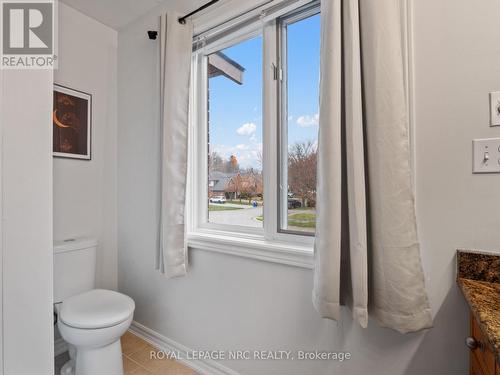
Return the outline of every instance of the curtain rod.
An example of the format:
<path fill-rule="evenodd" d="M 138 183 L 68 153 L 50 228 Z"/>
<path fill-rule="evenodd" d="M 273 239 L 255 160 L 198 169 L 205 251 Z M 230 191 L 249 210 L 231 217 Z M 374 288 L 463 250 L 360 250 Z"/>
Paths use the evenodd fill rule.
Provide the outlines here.
<path fill-rule="evenodd" d="M 181 24 L 185 24 L 186 23 L 186 19 L 203 10 L 213 5 L 218 2 L 220 1 L 218 0 L 211 0 L 193 11 L 187 14 L 182 17 L 178 18 L 178 22 Z M 149 39 L 154 40 L 156 40 L 158 33 L 159 32 L 152 30 L 147 31 L 147 32 Z"/>
<path fill-rule="evenodd" d="M 181 24 L 185 24 L 186 23 L 186 19 L 199 12 L 211 6 L 219 1 L 220 0 L 211 0 L 198 8 L 182 17 L 178 18 L 178 22 Z"/>
<path fill-rule="evenodd" d="M 308 4 L 312 6 L 318 5 L 320 2 L 320 0 L 281 0 L 274 6 L 267 7 L 268 5 L 273 3 L 276 0 L 268 0 L 263 3 L 258 5 L 251 9 L 247 10 L 243 13 L 235 16 L 230 20 L 216 26 L 211 27 L 196 35 L 193 36 L 195 40 L 201 36 L 206 34 L 219 28 L 235 20 L 246 14 L 262 9 L 260 13 L 257 17 L 261 17 L 267 13 L 272 13 L 276 10 L 281 11 L 294 4 L 300 4 L 297 6 L 304 6 Z M 220 0 L 211 0 L 211 1 L 203 5 L 197 9 L 189 13 L 182 17 L 178 18 L 178 23 L 184 24 L 186 18 L 188 18 L 194 14 L 199 12 L 218 2 Z M 150 40 L 156 40 L 158 33 L 157 31 L 147 31 Z"/>

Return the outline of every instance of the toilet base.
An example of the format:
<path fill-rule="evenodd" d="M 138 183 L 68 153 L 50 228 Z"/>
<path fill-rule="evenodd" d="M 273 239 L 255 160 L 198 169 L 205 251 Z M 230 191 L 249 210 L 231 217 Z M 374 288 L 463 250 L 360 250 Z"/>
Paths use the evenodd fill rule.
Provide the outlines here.
<path fill-rule="evenodd" d="M 74 375 L 75 373 L 75 367 L 74 369 L 75 361 L 72 359 L 69 360 L 69 361 L 64 364 L 60 371 L 60 375 Z"/>
<path fill-rule="evenodd" d="M 60 374 L 65 375 L 124 375 L 123 367 L 121 345 L 120 340 L 115 341 L 115 342 L 103 347 L 93 348 L 76 348 L 76 359 L 70 359 L 62 368 Z"/>

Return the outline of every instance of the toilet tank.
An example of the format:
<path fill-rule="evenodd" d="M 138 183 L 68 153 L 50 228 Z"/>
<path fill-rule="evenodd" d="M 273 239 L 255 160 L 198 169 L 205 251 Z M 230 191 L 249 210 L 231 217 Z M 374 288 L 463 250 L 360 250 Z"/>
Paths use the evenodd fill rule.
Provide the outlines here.
<path fill-rule="evenodd" d="M 54 302 L 58 303 L 69 297 L 95 288 L 96 255 L 97 245 L 97 240 L 92 238 L 76 238 L 62 241 L 58 241 L 54 243 Z"/>

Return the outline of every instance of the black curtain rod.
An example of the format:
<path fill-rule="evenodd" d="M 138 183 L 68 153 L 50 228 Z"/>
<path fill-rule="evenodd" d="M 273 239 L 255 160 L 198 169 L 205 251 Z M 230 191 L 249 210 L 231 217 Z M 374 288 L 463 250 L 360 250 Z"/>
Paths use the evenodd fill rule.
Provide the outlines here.
<path fill-rule="evenodd" d="M 205 9 L 218 2 L 220 0 L 211 0 L 198 8 L 182 17 L 178 18 L 178 22 L 181 24 L 185 24 L 186 23 L 186 19 L 199 12 Z M 157 31 L 152 30 L 148 31 L 147 30 L 148 38 L 152 40 L 156 40 L 158 33 Z"/>
<path fill-rule="evenodd" d="M 220 0 L 211 0 L 198 8 L 195 10 L 189 13 L 184 16 L 179 18 L 178 21 L 179 23 L 184 24 L 186 23 L 186 19 L 199 12 L 211 6 L 219 1 Z"/>

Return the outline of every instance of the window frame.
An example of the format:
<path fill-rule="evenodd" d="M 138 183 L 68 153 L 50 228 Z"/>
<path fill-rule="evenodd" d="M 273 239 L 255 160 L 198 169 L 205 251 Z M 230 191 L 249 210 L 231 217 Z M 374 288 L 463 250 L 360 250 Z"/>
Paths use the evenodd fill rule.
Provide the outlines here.
<path fill-rule="evenodd" d="M 257 21 L 196 50 L 192 56 L 190 115 L 188 186 L 186 205 L 188 246 L 197 249 L 209 250 L 306 268 L 312 268 L 312 261 L 314 237 L 303 232 L 285 231 L 280 230 L 280 194 L 281 169 L 279 164 L 281 148 L 282 84 L 280 77 L 282 70 L 281 28 L 284 20 L 302 13 L 309 14 L 311 8 L 316 8 L 319 14 L 319 4 L 315 2 L 306 6 L 298 6 L 281 17 Z M 263 227 L 259 228 L 213 223 L 208 222 L 208 133 L 207 110 L 208 76 L 206 67 L 208 55 L 249 39 L 262 34 L 262 75 L 262 122 L 263 126 L 262 141 L 262 168 L 264 192 Z"/>
<path fill-rule="evenodd" d="M 290 25 L 321 13 L 320 12 L 320 5 L 313 3 L 292 11 L 277 19 L 277 33 L 279 64 L 281 71 L 282 79 L 280 79 L 278 91 L 278 107 L 280 112 L 278 115 L 278 153 L 279 157 L 277 162 L 278 174 L 278 188 L 277 192 L 278 212 L 277 232 L 285 234 L 302 236 L 315 237 L 315 233 L 297 230 L 283 229 L 288 224 L 288 183 L 285 187 L 284 181 L 288 182 L 288 165 L 283 164 L 288 162 L 288 79 L 287 50 L 288 44 L 287 27 Z"/>

